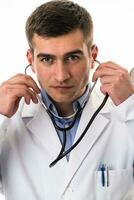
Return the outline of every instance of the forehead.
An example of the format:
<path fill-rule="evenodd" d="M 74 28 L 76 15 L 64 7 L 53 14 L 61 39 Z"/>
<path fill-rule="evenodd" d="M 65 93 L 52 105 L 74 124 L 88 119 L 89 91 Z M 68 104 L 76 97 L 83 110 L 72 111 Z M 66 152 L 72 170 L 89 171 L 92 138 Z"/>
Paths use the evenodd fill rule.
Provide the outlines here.
<path fill-rule="evenodd" d="M 42 37 L 36 34 L 33 37 L 32 43 L 33 43 L 34 52 L 39 53 L 39 52 L 56 53 L 63 54 L 67 52 L 71 51 L 75 49 L 80 49 L 82 50 L 87 46 L 85 41 L 84 40 L 83 34 L 80 30 L 76 30 L 68 34 L 56 37 Z"/>

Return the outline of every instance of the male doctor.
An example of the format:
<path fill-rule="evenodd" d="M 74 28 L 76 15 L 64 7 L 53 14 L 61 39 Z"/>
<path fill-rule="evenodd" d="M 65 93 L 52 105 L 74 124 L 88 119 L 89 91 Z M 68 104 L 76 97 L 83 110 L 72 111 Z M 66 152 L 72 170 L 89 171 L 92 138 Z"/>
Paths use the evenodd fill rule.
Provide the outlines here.
<path fill-rule="evenodd" d="M 26 23 L 26 35 L 30 47 L 26 54 L 32 71 L 36 74 L 39 85 L 28 75 L 21 74 L 17 74 L 1 84 L 0 89 L 0 168 L 1 188 L 7 200 L 113 200 L 122 200 L 133 187 L 134 140 L 134 102 L 133 87 L 127 70 L 115 63 L 111 62 L 105 62 L 100 64 L 93 76 L 93 81 L 100 79 L 101 85 L 100 89 L 103 94 L 107 94 L 114 104 L 111 108 L 106 104 L 96 117 L 79 144 L 71 151 L 61 159 L 61 157 L 79 138 L 96 110 L 102 101 L 96 94 L 89 81 L 89 77 L 90 69 L 93 68 L 98 52 L 97 46 L 93 44 L 93 24 L 90 14 L 82 7 L 70 1 L 64 0 L 53 0 L 38 7 L 29 17 Z M 53 163 L 59 154 L 60 159 Z"/>

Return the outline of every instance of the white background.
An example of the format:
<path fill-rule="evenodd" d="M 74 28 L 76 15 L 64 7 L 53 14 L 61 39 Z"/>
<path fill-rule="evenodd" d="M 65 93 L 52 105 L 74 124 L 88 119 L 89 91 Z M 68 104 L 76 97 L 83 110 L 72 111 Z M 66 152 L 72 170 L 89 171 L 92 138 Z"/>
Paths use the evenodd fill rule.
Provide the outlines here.
<path fill-rule="evenodd" d="M 134 47 L 134 11 L 133 0 L 74 0 L 79 3 L 88 9 L 92 16 L 94 23 L 94 42 L 98 45 L 99 49 L 99 53 L 98 58 L 101 62 L 111 60 L 115 61 L 129 70 L 134 66 L 133 45 Z M 14 74 L 19 72 L 23 72 L 24 68 L 27 63 L 26 56 L 26 51 L 28 47 L 25 36 L 25 22 L 28 16 L 33 10 L 36 7 L 46 0 L 29 0 L 25 1 L 13 0 L 0 0 L 0 82 L 8 78 Z"/>
<path fill-rule="evenodd" d="M 100 62 L 111 60 L 116 62 L 129 70 L 134 66 L 134 53 L 133 49 L 134 45 L 134 11 L 133 0 L 74 0 L 79 3 L 88 9 L 92 16 L 94 23 L 94 42 L 98 45 L 99 49 L 99 53 L 98 58 Z M 24 71 L 24 68 L 27 63 L 26 56 L 26 51 L 28 47 L 25 36 L 25 22 L 30 13 L 39 5 L 46 0 L 29 0 L 25 1 L 17 0 L 0 0 L 0 83 L 16 73 Z M 2 200 L 1 196 L 0 200 Z"/>

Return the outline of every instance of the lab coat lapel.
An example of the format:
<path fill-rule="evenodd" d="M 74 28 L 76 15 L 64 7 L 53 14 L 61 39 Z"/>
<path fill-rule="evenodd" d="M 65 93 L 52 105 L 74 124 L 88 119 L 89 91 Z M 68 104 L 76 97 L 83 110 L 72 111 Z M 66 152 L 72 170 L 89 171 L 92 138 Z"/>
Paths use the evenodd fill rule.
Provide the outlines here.
<path fill-rule="evenodd" d="M 51 160 L 53 161 L 57 156 L 58 155 L 61 148 L 61 144 L 56 131 L 50 118 L 45 110 L 41 105 L 38 105 L 37 111 L 33 114 L 32 118 L 28 123 L 26 126 L 35 137 L 42 146 L 45 147 L 45 148 L 51 156 Z M 28 114 L 25 115 L 26 116 L 28 116 Z M 24 114 L 23 116 L 24 117 Z"/>
<path fill-rule="evenodd" d="M 79 168 L 80 166 L 84 161 L 84 160 L 89 152 L 90 154 L 90 152 L 98 139 L 102 133 L 103 129 L 105 128 L 109 121 L 108 119 L 103 116 L 103 114 L 99 113 L 95 119 L 91 126 L 82 140 L 75 149 L 71 152 L 70 157 L 68 168 L 68 170 L 65 183 L 65 189 Z M 90 98 L 90 100 L 87 104 L 82 114 L 78 129 L 76 135 L 75 141 L 74 142 L 79 138 L 81 134 L 84 130 L 95 111 L 98 108 L 93 105 L 94 103 L 92 98 Z"/>

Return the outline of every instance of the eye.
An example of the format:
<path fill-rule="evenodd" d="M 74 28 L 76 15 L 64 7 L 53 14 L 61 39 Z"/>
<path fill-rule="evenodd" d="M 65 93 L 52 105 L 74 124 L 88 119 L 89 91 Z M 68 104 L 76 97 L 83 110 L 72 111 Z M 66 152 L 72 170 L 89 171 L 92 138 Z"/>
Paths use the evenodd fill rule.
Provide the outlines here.
<path fill-rule="evenodd" d="M 45 55 L 47 56 L 42 56 L 44 57 L 40 60 L 43 62 L 50 65 L 54 62 L 54 59 L 49 55 Z"/>
<path fill-rule="evenodd" d="M 70 55 L 65 58 L 65 61 L 68 62 L 76 62 L 80 60 L 80 56 L 75 54 L 76 55 L 72 54 L 74 55 Z"/>

